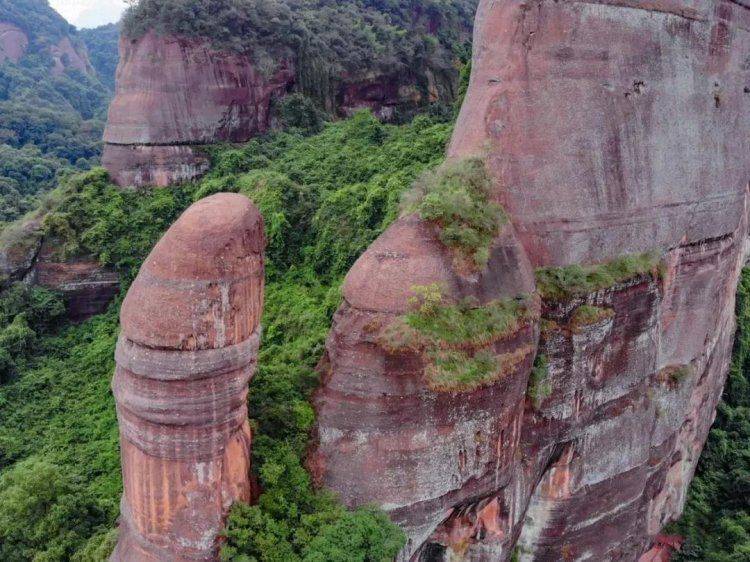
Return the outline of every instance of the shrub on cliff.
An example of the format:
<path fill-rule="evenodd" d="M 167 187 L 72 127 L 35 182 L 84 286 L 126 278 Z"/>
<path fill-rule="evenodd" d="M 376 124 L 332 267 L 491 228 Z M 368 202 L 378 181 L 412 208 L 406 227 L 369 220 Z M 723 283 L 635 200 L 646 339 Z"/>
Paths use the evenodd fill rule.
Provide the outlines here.
<path fill-rule="evenodd" d="M 656 253 L 648 253 L 627 255 L 602 264 L 586 265 L 573 265 L 562 267 L 550 267 L 538 269 L 536 273 L 537 290 L 544 299 L 559 300 L 585 295 L 600 290 L 612 287 L 617 284 L 645 275 L 659 276 L 661 257 Z"/>
<path fill-rule="evenodd" d="M 433 171 L 425 172 L 405 196 L 402 207 L 405 213 L 416 213 L 424 220 L 437 225 L 440 240 L 455 253 L 458 268 L 485 268 L 489 259 L 491 246 L 507 219 L 502 207 L 491 200 L 491 182 L 483 161 L 476 158 L 445 164 Z"/>
<path fill-rule="evenodd" d="M 434 390 L 448 392 L 467 392 L 491 383 L 512 370 L 531 353 L 531 349 L 521 348 L 512 353 L 498 354 L 493 349 L 493 344 L 515 332 L 528 317 L 529 313 L 527 303 L 519 299 L 506 299 L 494 301 L 481 305 L 474 299 L 465 299 L 457 303 L 451 303 L 444 297 L 440 285 L 413 288 L 414 296 L 410 300 L 411 311 L 383 329 L 377 336 L 378 343 L 390 353 L 416 352 L 422 354 L 425 364 L 425 377 L 427 385 Z"/>

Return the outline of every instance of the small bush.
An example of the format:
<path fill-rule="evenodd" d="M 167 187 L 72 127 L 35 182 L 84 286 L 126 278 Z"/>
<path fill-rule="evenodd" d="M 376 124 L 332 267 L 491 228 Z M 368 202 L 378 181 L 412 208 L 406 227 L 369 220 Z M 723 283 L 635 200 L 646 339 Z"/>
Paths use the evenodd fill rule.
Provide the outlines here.
<path fill-rule="evenodd" d="M 481 305 L 474 299 L 465 299 L 455 305 L 445 301 L 442 289 L 438 284 L 412 287 L 415 296 L 410 299 L 411 312 L 397 319 L 383 330 L 378 337 L 378 342 L 387 352 L 396 353 L 408 351 L 422 354 L 426 361 L 425 375 L 427 384 L 436 391 L 470 391 L 489 383 L 511 370 L 528 354 L 528 350 L 506 356 L 499 356 L 490 348 L 495 342 L 514 333 L 528 316 L 528 306 L 524 299 L 503 299 Z"/>
<path fill-rule="evenodd" d="M 403 199 L 402 210 L 406 213 L 416 213 L 424 220 L 437 225 L 440 241 L 455 252 L 457 266 L 480 269 L 486 266 L 490 256 L 491 245 L 508 219 L 501 206 L 491 200 L 491 180 L 481 159 L 473 158 L 440 166 L 437 170 L 427 172 L 420 177 Z"/>
<path fill-rule="evenodd" d="M 570 327 L 574 332 L 578 331 L 587 326 L 593 325 L 615 316 L 615 312 L 611 309 L 588 305 L 582 305 L 576 309 L 571 318 Z"/>
<path fill-rule="evenodd" d="M 659 275 L 660 256 L 656 253 L 650 253 L 627 255 L 605 263 L 585 266 L 579 265 L 545 268 L 538 269 L 536 273 L 537 289 L 542 297 L 549 300 L 562 300 L 578 296 L 582 296 L 600 290 L 605 289 L 637 277 L 650 274 L 655 277 Z"/>
<path fill-rule="evenodd" d="M 549 365 L 548 358 L 543 354 L 539 354 L 535 359 L 533 368 L 531 372 L 527 394 L 531 401 L 535 409 L 539 409 L 543 401 L 551 395 L 552 391 L 552 385 L 549 379 Z"/>

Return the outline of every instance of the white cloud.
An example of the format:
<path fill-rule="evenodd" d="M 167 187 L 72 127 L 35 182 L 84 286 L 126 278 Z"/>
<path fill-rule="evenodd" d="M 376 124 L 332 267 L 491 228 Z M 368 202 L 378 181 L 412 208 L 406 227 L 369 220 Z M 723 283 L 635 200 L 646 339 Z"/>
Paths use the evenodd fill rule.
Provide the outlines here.
<path fill-rule="evenodd" d="M 70 22 L 80 28 L 94 27 L 118 21 L 126 7 L 124 0 L 50 0 L 50 4 L 53 8 Z"/>

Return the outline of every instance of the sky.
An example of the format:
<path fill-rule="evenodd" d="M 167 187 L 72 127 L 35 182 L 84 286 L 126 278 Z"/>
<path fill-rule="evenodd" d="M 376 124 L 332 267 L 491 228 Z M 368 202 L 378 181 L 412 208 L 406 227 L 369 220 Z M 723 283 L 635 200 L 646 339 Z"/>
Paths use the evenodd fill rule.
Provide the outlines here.
<path fill-rule="evenodd" d="M 94 27 L 118 21 L 123 12 L 126 7 L 124 0 L 49 0 L 49 4 L 72 24 L 79 28 L 85 28 Z"/>

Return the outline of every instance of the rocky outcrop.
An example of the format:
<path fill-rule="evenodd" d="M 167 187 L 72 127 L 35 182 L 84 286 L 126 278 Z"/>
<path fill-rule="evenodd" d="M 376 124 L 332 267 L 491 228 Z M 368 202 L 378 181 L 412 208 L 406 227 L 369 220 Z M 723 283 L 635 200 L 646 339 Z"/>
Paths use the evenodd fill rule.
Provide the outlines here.
<path fill-rule="evenodd" d="M 647 552 L 665 524 L 678 517 L 725 382 L 734 336 L 734 293 L 743 262 L 747 236 L 750 124 L 750 70 L 744 60 L 750 44 L 750 13 L 741 3 L 718 0 L 632 2 L 628 0 L 498 2 L 482 0 L 477 14 L 472 81 L 449 150 L 450 159 L 483 156 L 494 185 L 494 198 L 506 208 L 514 227 L 505 230 L 488 268 L 469 282 L 440 259 L 440 244 L 406 218 L 387 231 L 354 267 L 345 284 L 345 303 L 335 317 L 316 401 L 318 421 L 310 463 L 319 482 L 337 491 L 349 506 L 376 502 L 402 526 L 409 537 L 402 559 L 500 561 L 516 556 L 528 561 L 636 561 Z M 531 346 L 542 358 L 530 381 L 531 362 L 519 361 L 483 387 L 469 392 L 436 393 L 426 382 L 425 363 L 416 355 L 393 356 L 374 334 L 404 311 L 404 288 L 441 282 L 456 296 L 472 295 L 480 300 L 536 291 L 529 274 L 536 268 L 608 262 L 620 256 L 649 251 L 663 257 L 659 269 L 612 282 L 596 291 L 544 298 L 540 314 L 495 347 L 498 353 L 517 353 Z M 600 312 L 581 322 L 583 306 Z M 565 284 L 566 269 L 557 274 Z"/>
<path fill-rule="evenodd" d="M 271 102 L 281 99 L 297 85 L 296 65 L 300 64 L 288 50 L 279 47 L 273 70 L 261 68 L 254 62 L 253 53 L 243 54 L 215 49 L 210 40 L 158 34 L 152 30 L 139 39 L 121 38 L 116 94 L 110 108 L 104 139 L 105 144 L 102 163 L 119 186 L 165 186 L 190 180 L 202 175 L 208 169 L 208 160 L 199 149 L 200 145 L 222 142 L 244 142 L 270 129 L 274 124 Z M 369 109 L 383 120 L 395 119 L 399 111 L 411 111 L 430 102 L 454 100 L 456 95 L 458 72 L 453 71 L 444 76 L 429 71 L 423 76 L 409 74 L 389 75 L 379 71 L 357 76 L 339 76 L 330 87 L 326 86 L 326 106 L 331 113 L 346 116 L 362 109 Z"/>
<path fill-rule="evenodd" d="M 118 68 L 116 95 L 110 107 L 108 121 L 104 136 L 105 145 L 103 161 L 114 181 L 120 185 L 167 185 L 191 179 L 206 171 L 207 159 L 197 153 L 191 146 L 225 141 L 232 142 L 244 141 L 269 129 L 271 100 L 285 92 L 294 77 L 294 68 L 290 62 L 280 61 L 277 69 L 269 76 L 257 69 L 246 55 L 215 50 L 208 41 L 165 36 L 150 32 L 135 42 L 123 37 L 120 44 L 121 60 Z"/>
<path fill-rule="evenodd" d="M 232 502 L 251 500 L 250 459 L 251 437 L 247 408 L 248 384 L 255 371 L 259 341 L 264 279 L 263 256 L 265 245 L 262 217 L 244 196 L 220 193 L 192 205 L 163 237 L 147 259 L 127 295 L 121 310 L 122 330 L 116 353 L 117 367 L 113 383 L 120 429 L 124 488 L 121 513 L 119 542 L 111 559 L 115 562 L 212 561 L 218 556 L 218 537 Z"/>
<path fill-rule="evenodd" d="M 87 51 L 83 45 L 76 45 L 69 36 L 64 36 L 55 43 L 50 43 L 45 37 L 37 40 L 44 45 L 52 60 L 53 64 L 51 71 L 54 76 L 58 76 L 69 70 L 74 70 L 86 75 L 94 75 L 95 72 L 89 60 Z M 12 23 L 0 21 L 0 64 L 7 61 L 17 64 L 28 51 L 30 42 L 28 34 Z"/>
<path fill-rule="evenodd" d="M 88 256 L 78 256 L 65 259 L 60 255 L 60 242 L 45 236 L 40 217 L 32 217 L 7 229 L 0 238 L 0 290 L 15 282 L 41 286 L 60 294 L 66 303 L 67 317 L 77 323 L 104 312 L 120 290 L 120 277 L 113 269 L 103 266 L 96 260 Z"/>
<path fill-rule="evenodd" d="M 26 34 L 16 26 L 10 23 L 4 22 L 0 22 L 0 65 L 7 60 L 13 63 L 18 63 L 25 53 L 29 44 L 29 40 Z"/>
<path fill-rule="evenodd" d="M 73 70 L 85 75 L 94 75 L 95 72 L 89 60 L 87 51 L 83 45 L 75 46 L 69 37 L 66 36 L 59 40 L 58 43 L 50 46 L 49 51 L 53 61 L 52 75 L 58 76 L 69 70 Z"/>

